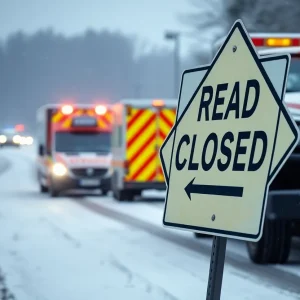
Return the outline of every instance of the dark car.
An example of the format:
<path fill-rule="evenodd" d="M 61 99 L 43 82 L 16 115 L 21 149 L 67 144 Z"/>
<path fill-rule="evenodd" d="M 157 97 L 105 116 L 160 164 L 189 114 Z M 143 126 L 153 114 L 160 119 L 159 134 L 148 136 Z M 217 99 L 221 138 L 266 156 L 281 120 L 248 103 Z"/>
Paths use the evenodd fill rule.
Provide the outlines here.
<path fill-rule="evenodd" d="M 0 145 L 1 147 L 8 146 L 20 147 L 21 137 L 15 130 L 11 130 L 7 129 L 8 130 L 2 130 L 0 134 Z"/>

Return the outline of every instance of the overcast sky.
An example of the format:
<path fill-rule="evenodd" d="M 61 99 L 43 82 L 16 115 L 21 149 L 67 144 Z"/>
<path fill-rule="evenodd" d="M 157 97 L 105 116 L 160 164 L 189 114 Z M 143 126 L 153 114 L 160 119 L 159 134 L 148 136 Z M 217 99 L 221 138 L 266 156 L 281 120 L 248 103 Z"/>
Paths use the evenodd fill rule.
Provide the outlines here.
<path fill-rule="evenodd" d="M 136 34 L 141 39 L 160 46 L 171 46 L 170 41 L 168 44 L 163 38 L 163 32 L 167 29 L 171 29 L 187 31 L 189 29 L 184 27 L 178 19 L 178 15 L 190 11 L 191 7 L 188 0 L 0 0 L 0 33 L 1 39 L 6 38 L 11 33 L 20 29 L 30 33 L 42 28 L 53 27 L 56 32 L 61 32 L 68 35 L 78 34 L 84 31 L 88 28 L 100 29 L 107 28 L 114 30 L 121 30 L 125 33 L 130 34 Z M 182 46 L 181 54 L 185 54 L 191 43 L 191 39 L 184 37 L 181 42 Z"/>

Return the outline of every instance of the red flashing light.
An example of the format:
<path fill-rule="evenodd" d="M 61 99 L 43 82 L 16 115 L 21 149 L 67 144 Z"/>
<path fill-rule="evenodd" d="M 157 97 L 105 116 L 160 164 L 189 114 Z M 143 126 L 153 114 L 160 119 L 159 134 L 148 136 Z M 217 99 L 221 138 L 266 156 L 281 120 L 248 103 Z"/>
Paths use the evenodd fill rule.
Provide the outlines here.
<path fill-rule="evenodd" d="M 73 108 L 71 105 L 64 105 L 63 107 L 62 105 L 61 112 L 65 115 L 67 115 L 72 114 L 74 109 Z"/>
<path fill-rule="evenodd" d="M 23 132 L 25 130 L 25 126 L 22 124 L 18 124 L 15 126 L 15 130 L 18 132 Z"/>
<path fill-rule="evenodd" d="M 257 47 L 261 47 L 264 46 L 264 38 L 252 38 L 252 40 L 253 44 Z"/>
<path fill-rule="evenodd" d="M 298 38 L 292 38 L 294 39 L 290 39 L 290 46 L 297 46 L 295 47 L 300 46 L 300 39 Z"/>
<path fill-rule="evenodd" d="M 300 46 L 300 39 L 292 39 L 292 46 Z"/>

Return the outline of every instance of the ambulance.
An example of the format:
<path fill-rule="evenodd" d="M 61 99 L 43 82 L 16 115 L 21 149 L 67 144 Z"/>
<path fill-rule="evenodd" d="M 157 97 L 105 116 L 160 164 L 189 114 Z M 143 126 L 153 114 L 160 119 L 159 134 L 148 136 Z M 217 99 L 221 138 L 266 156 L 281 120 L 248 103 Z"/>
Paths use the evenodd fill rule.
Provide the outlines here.
<path fill-rule="evenodd" d="M 159 157 L 159 150 L 163 142 L 170 131 L 174 123 L 176 115 L 177 99 L 125 99 L 113 104 L 112 109 L 114 115 L 112 133 L 112 168 L 113 172 L 111 185 L 114 198 L 120 201 L 128 200 L 132 201 L 135 196 L 140 196 L 143 190 L 165 190 L 166 187 Z"/>
<path fill-rule="evenodd" d="M 247 242 L 247 248 L 250 259 L 255 263 L 260 264 L 275 263 L 286 263 L 289 257 L 292 237 L 300 235 L 300 182 L 299 178 L 300 172 L 300 145 L 298 145 L 290 157 L 271 183 L 269 191 L 263 235 L 260 241 L 256 242 Z M 252 41 L 261 57 L 269 55 L 277 55 L 289 53 L 292 57 L 286 84 L 286 92 L 284 100 L 298 126 L 300 127 L 300 33 L 296 34 L 280 33 L 255 33 L 250 34 Z M 212 55 L 214 56 L 224 40 L 224 38 L 215 43 Z M 195 234 L 198 238 L 202 235 Z"/>
<path fill-rule="evenodd" d="M 37 140 L 38 152 L 37 175 L 41 193 L 49 192 L 52 198 L 59 196 L 62 192 L 75 189 L 102 189 L 102 194 L 106 195 L 110 189 L 111 171 L 111 144 L 112 112 L 109 106 L 105 105 L 47 105 L 40 108 L 37 113 Z"/>

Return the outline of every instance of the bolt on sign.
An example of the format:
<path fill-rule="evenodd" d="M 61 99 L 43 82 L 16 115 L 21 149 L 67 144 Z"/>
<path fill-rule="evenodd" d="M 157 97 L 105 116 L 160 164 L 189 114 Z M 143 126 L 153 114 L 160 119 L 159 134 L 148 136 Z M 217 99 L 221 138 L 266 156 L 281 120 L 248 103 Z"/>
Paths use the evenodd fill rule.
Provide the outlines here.
<path fill-rule="evenodd" d="M 296 146 L 299 139 L 299 132 L 284 103 L 285 84 L 290 62 L 290 54 L 259 58 L 252 42 L 241 21 L 236 21 L 223 44 L 216 55 L 211 65 L 196 69 L 199 73 L 199 77 L 189 77 L 188 84 L 182 84 L 175 124 L 161 148 L 160 156 L 168 188 L 166 198 L 163 219 L 163 225 L 217 236 L 234 238 L 242 240 L 257 241 L 261 239 L 269 185 Z M 181 104 L 182 99 L 187 100 L 188 94 L 191 97 L 187 103 Z M 191 71 L 186 71 L 183 76 L 187 75 Z"/>

